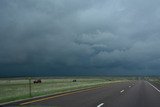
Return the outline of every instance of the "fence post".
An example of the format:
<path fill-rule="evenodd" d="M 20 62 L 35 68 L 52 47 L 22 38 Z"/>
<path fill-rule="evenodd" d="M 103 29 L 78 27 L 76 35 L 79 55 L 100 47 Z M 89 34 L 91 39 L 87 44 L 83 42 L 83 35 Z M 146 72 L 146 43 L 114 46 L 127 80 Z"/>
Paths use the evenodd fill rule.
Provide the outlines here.
<path fill-rule="evenodd" d="M 29 79 L 29 96 L 32 97 L 31 88 L 31 76 Z"/>

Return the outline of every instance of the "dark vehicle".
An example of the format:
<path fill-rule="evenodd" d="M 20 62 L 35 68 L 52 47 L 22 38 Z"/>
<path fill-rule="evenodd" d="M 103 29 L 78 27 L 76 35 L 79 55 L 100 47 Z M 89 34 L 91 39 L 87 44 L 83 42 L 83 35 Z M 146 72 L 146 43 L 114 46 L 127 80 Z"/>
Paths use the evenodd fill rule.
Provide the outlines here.
<path fill-rule="evenodd" d="M 38 83 L 42 83 L 41 79 L 37 79 L 39 80 L 34 80 L 33 82 L 34 84 Z"/>
<path fill-rule="evenodd" d="M 77 82 L 77 80 L 73 80 L 72 82 Z"/>

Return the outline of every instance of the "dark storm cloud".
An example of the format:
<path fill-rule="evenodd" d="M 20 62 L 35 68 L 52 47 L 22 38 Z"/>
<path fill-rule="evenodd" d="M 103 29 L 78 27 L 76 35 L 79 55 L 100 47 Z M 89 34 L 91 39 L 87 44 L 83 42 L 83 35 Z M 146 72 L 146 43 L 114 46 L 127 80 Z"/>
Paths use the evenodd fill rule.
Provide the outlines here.
<path fill-rule="evenodd" d="M 160 25 L 160 2 L 157 0 L 152 1 L 148 0 L 88 0 L 86 1 L 76 0 L 13 0 L 1 0 L 0 5 L 0 71 L 3 76 L 4 71 L 24 73 L 26 71 L 29 73 L 41 72 L 43 74 L 47 73 L 53 75 L 58 73 L 61 74 L 130 74 L 160 74 L 159 70 L 160 58 L 160 29 L 159 31 Z"/>

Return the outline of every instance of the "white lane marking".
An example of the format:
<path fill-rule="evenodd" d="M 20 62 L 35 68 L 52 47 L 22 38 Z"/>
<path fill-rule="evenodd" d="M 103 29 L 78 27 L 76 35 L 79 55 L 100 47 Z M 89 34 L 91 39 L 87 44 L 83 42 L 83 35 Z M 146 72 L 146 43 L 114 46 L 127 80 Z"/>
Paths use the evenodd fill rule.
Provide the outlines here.
<path fill-rule="evenodd" d="M 130 85 L 129 88 L 131 87 Z"/>
<path fill-rule="evenodd" d="M 104 103 L 102 103 L 97 106 L 98 107 L 100 107 L 104 105 Z"/>
<path fill-rule="evenodd" d="M 147 83 L 153 87 L 153 88 L 159 92 L 160 92 L 160 90 L 153 85 L 149 82 L 147 80 Z"/>
<path fill-rule="evenodd" d="M 119 91 L 122 93 L 125 91 L 123 90 Z"/>

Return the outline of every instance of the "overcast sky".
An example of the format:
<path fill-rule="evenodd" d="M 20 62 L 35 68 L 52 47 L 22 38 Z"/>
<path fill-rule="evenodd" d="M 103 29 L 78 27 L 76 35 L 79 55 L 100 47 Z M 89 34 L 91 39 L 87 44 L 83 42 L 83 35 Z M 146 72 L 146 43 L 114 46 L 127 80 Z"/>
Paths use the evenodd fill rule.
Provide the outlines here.
<path fill-rule="evenodd" d="M 145 74 L 154 75 L 160 75 L 160 0 L 81 0 L 0 0 L 0 75 L 3 76 L 31 75 L 35 76 L 40 75 L 147 75 Z"/>

